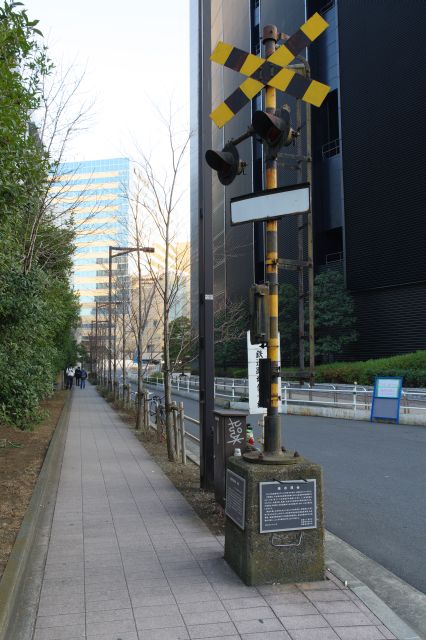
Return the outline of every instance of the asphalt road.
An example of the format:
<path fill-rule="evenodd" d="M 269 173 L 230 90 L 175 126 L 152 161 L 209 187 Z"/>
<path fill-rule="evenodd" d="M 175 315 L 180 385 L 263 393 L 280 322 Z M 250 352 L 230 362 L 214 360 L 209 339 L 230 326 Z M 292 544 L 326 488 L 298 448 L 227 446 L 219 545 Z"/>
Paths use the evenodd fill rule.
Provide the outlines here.
<path fill-rule="evenodd" d="M 330 531 L 422 592 L 426 594 L 426 427 L 375 423 L 337 419 L 296 416 L 282 416 L 282 441 L 289 450 L 298 450 L 300 454 L 321 465 L 324 473 L 326 528 Z M 184 401 L 186 415 L 199 418 L 199 405 L 196 401 L 176 396 L 177 401 Z M 256 428 L 258 417 L 250 416 L 248 420 L 254 428 L 255 437 L 260 437 L 260 430 Z M 187 424 L 187 428 L 198 435 L 196 426 Z"/>

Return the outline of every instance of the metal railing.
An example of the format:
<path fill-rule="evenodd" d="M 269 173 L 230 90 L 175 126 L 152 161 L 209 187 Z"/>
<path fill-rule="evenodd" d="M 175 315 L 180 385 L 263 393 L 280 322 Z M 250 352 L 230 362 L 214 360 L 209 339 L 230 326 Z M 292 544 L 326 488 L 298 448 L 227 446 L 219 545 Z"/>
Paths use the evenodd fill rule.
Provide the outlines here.
<path fill-rule="evenodd" d="M 326 407 L 352 410 L 354 414 L 360 411 L 370 411 L 372 403 L 373 388 L 356 384 L 345 384 L 317 383 L 311 386 L 307 382 L 303 385 L 290 381 L 282 381 L 281 388 L 281 400 L 285 413 L 290 405 Z M 247 379 L 240 379 L 217 377 L 214 384 L 215 397 L 221 398 L 233 402 L 247 402 L 249 392 Z M 426 415 L 426 389 L 418 389 L 404 388 L 402 392 L 400 407 L 400 413 L 404 415 L 411 414 Z M 175 391 L 187 393 L 199 393 L 199 381 L 198 376 L 186 376 L 173 375 L 171 385 Z M 130 396 L 135 395 L 131 385 L 124 385 L 116 383 L 116 397 L 124 402 L 131 402 Z M 158 377 L 146 377 L 143 382 L 158 389 L 163 389 L 163 380 Z"/>
<path fill-rule="evenodd" d="M 336 252 L 332 253 L 326 254 L 325 259 L 325 264 L 328 265 L 333 264 L 337 262 L 341 262 L 343 259 L 343 252 Z"/>
<path fill-rule="evenodd" d="M 282 388 L 282 402 L 285 411 L 290 404 L 302 406 L 307 405 L 314 405 L 320 407 L 328 407 L 346 409 L 351 409 L 355 415 L 357 411 L 370 411 L 371 409 L 373 394 L 373 388 L 360 385 L 328 385 L 328 387 L 316 385 L 312 387 L 293 387 L 288 383 L 284 382 Z M 404 389 L 402 393 L 400 408 L 400 412 L 404 414 L 426 412 L 426 391 L 415 389 Z"/>
<path fill-rule="evenodd" d="M 322 158 L 325 159 L 332 157 L 340 153 L 340 137 L 330 141 L 322 145 L 321 150 L 322 154 Z"/>
<path fill-rule="evenodd" d="M 284 411 L 291 405 L 307 405 L 351 409 L 355 412 L 363 410 L 367 411 L 371 409 L 373 388 L 355 384 L 347 384 L 317 383 L 311 386 L 307 383 L 301 387 L 298 382 L 282 381 L 281 390 L 281 397 Z M 223 398 L 232 401 L 247 401 L 249 391 L 247 379 L 222 378 L 215 378 L 214 387 L 215 397 Z M 401 413 L 406 414 L 411 413 L 426 412 L 426 390 L 405 388 L 402 392 L 401 405 Z M 172 388 L 177 391 L 192 392 L 199 392 L 199 381 L 197 376 L 181 376 L 173 375 L 172 380 Z M 164 385 L 161 378 L 152 378 L 146 377 L 145 382 L 160 388 Z"/>

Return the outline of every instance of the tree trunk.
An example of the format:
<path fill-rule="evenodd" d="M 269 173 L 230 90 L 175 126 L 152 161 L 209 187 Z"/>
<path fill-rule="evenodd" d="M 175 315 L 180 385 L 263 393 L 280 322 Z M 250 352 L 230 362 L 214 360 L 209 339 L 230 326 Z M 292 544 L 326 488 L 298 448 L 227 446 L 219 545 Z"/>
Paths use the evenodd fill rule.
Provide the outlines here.
<path fill-rule="evenodd" d="M 165 274 L 163 305 L 163 336 L 164 342 L 163 349 L 164 363 L 163 368 L 164 376 L 165 408 L 166 430 L 167 449 L 168 453 L 168 459 L 174 463 L 177 459 L 177 453 L 173 427 L 172 404 L 171 381 L 170 352 L 169 319 L 169 242 L 168 235 L 169 227 L 167 224 L 166 231 Z"/>

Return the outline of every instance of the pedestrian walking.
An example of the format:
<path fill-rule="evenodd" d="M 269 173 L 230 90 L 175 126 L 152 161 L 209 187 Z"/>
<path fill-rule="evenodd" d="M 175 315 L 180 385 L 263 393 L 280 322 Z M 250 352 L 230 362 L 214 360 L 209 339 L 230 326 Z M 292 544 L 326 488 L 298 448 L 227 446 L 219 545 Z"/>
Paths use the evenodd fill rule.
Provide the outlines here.
<path fill-rule="evenodd" d="M 79 387 L 80 385 L 81 374 L 81 370 L 80 366 L 77 366 L 75 370 L 75 374 L 76 386 Z"/>
<path fill-rule="evenodd" d="M 73 385 L 74 376 L 75 374 L 75 370 L 73 366 L 69 365 L 66 370 L 66 378 L 67 380 L 66 385 L 66 389 L 71 389 Z"/>
<path fill-rule="evenodd" d="M 81 370 L 80 384 L 80 388 L 84 390 L 86 385 L 87 373 L 86 371 L 83 367 Z"/>

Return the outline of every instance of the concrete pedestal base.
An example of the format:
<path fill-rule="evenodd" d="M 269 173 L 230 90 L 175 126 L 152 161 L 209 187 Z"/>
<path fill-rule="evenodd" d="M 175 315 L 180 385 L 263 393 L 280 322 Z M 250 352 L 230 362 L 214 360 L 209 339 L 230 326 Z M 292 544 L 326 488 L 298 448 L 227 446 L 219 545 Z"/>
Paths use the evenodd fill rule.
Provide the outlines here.
<path fill-rule="evenodd" d="M 226 517 L 225 536 L 225 559 L 228 563 L 247 585 L 317 581 L 324 579 L 324 539 L 322 473 L 321 467 L 304 459 L 300 463 L 288 465 L 272 465 L 254 464 L 239 458 L 231 457 L 228 462 L 228 468 L 236 474 L 244 478 L 246 482 L 245 530 L 240 529 L 230 518 Z M 259 482 L 310 479 L 316 479 L 317 493 L 317 529 L 304 529 L 301 537 L 301 531 L 269 533 L 260 533 L 259 504 Z"/>

